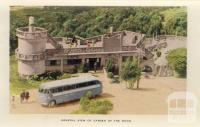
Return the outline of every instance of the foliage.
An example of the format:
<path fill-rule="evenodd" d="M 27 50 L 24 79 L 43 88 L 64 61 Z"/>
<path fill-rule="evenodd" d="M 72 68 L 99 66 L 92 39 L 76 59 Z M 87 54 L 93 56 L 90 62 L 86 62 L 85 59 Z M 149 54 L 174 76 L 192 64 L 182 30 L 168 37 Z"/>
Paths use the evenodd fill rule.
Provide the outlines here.
<path fill-rule="evenodd" d="M 131 60 L 130 58 L 128 59 L 123 63 L 121 72 L 120 73 L 121 78 L 126 81 L 126 83 L 126 87 L 131 88 L 135 87 L 134 86 L 134 83 L 137 81 L 138 82 L 140 78 L 141 74 L 141 71 L 138 65 L 138 60 L 135 59 Z M 127 84 L 127 81 L 129 83 Z M 128 87 L 127 85 L 128 85 L 129 85 Z"/>
<path fill-rule="evenodd" d="M 55 80 L 59 79 L 62 75 L 63 74 L 59 71 L 50 71 L 52 72 L 48 72 L 42 75 L 44 77 L 49 80 Z"/>
<path fill-rule="evenodd" d="M 89 94 L 87 94 L 83 97 L 80 100 L 80 107 L 79 109 L 72 112 L 74 114 L 106 114 L 111 110 L 113 109 L 113 104 L 108 100 L 98 100 L 90 99 L 91 95 L 92 94 L 87 93 Z"/>
<path fill-rule="evenodd" d="M 166 10 L 160 13 L 163 14 L 164 18 L 163 27 L 166 33 L 167 34 L 171 34 L 175 35 L 175 34 L 179 36 L 180 35 L 186 36 L 187 34 L 187 16 L 186 9 L 184 8 L 171 8 Z"/>
<path fill-rule="evenodd" d="M 111 83 L 118 83 L 116 84 L 120 83 L 119 77 L 115 77 L 117 76 L 113 77 Z"/>
<path fill-rule="evenodd" d="M 161 55 L 161 51 L 157 51 L 156 53 L 157 57 L 160 57 Z"/>
<path fill-rule="evenodd" d="M 114 63 L 112 59 L 108 59 L 108 61 L 106 63 L 106 70 L 107 72 L 111 72 L 114 73 L 115 67 Z"/>
<path fill-rule="evenodd" d="M 63 7 L 50 6 L 46 7 L 23 7 L 19 8 L 15 7 L 11 7 L 10 16 L 10 52 L 13 53 L 17 46 L 16 28 L 23 27 L 28 25 L 28 16 L 35 16 L 35 26 L 43 27 L 47 29 L 51 36 L 57 36 L 72 37 L 73 35 L 77 35 L 83 37 L 90 37 L 108 32 L 109 27 L 113 26 L 114 30 L 124 30 L 124 29 L 138 32 L 142 32 L 148 36 L 153 36 L 163 34 L 167 34 L 172 35 L 176 34 L 182 36 L 187 36 L 187 18 L 186 7 Z"/>
<path fill-rule="evenodd" d="M 184 48 L 177 48 L 179 49 L 175 49 L 169 52 L 168 56 L 167 54 L 167 59 L 170 66 L 178 73 L 180 77 L 186 77 L 187 69 L 187 50 Z"/>
<path fill-rule="evenodd" d="M 112 78 L 111 79 L 115 76 L 114 75 L 112 72 L 108 72 L 107 74 L 108 78 Z"/>
<path fill-rule="evenodd" d="M 83 63 L 85 64 L 80 65 L 78 69 L 79 72 L 83 73 L 87 73 L 89 71 L 89 67 L 88 67 L 87 63 Z"/>

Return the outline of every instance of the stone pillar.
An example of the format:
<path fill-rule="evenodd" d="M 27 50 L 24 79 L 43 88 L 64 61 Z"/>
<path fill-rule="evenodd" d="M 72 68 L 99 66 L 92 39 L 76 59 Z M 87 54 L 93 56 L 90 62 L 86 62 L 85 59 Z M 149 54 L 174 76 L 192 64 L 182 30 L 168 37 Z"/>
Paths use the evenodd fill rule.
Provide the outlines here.
<path fill-rule="evenodd" d="M 32 17 L 29 17 L 29 32 L 34 32 L 34 25 L 33 27 L 34 23 L 34 17 L 30 16 Z"/>
<path fill-rule="evenodd" d="M 63 64 L 63 58 L 61 58 L 60 70 L 63 74 L 63 66 L 64 62 Z"/>
<path fill-rule="evenodd" d="M 119 74 L 122 68 L 122 56 L 123 55 L 119 54 L 118 62 L 119 72 Z"/>
<path fill-rule="evenodd" d="M 123 36 L 124 35 L 120 34 L 120 49 L 122 52 L 123 42 Z"/>
<path fill-rule="evenodd" d="M 105 66 L 106 62 L 105 64 L 105 59 L 103 55 L 101 58 L 101 66 Z"/>

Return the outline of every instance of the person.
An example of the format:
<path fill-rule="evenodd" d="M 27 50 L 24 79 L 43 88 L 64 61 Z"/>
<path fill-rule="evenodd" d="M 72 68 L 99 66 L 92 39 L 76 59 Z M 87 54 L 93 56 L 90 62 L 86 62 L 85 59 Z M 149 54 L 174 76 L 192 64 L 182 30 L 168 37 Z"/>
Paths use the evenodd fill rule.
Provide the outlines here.
<path fill-rule="evenodd" d="M 97 62 L 95 62 L 94 65 L 94 71 L 96 74 L 97 66 Z"/>
<path fill-rule="evenodd" d="M 29 98 L 30 96 L 30 95 L 28 91 L 26 91 L 25 94 L 25 99 L 27 103 Z"/>
<path fill-rule="evenodd" d="M 15 96 L 13 95 L 11 100 L 12 104 L 13 109 L 15 106 L 14 101 L 15 103 Z"/>
<path fill-rule="evenodd" d="M 25 99 L 25 90 L 23 90 L 23 91 L 20 95 L 20 101 L 22 104 Z"/>

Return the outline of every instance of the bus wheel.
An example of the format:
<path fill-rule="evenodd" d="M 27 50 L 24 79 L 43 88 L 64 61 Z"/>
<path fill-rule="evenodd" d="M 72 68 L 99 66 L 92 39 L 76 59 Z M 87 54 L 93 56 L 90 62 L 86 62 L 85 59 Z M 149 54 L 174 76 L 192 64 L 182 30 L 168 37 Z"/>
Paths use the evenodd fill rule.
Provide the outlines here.
<path fill-rule="evenodd" d="M 57 103 L 53 100 L 54 101 L 50 101 L 48 105 L 50 107 L 54 107 L 56 104 Z"/>

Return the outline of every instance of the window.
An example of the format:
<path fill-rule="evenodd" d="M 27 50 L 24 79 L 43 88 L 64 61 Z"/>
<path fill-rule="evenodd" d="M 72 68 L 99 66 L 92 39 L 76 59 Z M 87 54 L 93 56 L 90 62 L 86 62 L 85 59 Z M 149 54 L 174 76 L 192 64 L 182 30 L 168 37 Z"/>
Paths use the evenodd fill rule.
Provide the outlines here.
<path fill-rule="evenodd" d="M 57 93 L 58 91 L 58 89 L 56 88 L 54 88 L 50 90 L 52 94 L 53 93 Z"/>
<path fill-rule="evenodd" d="M 74 85 L 68 86 L 69 88 L 69 90 L 75 89 L 77 87 Z"/>
<path fill-rule="evenodd" d="M 50 60 L 46 60 L 45 63 L 46 66 L 50 66 Z"/>
<path fill-rule="evenodd" d="M 67 65 L 67 59 L 64 59 L 63 62 L 64 65 Z"/>
<path fill-rule="evenodd" d="M 71 90 L 70 89 L 70 87 L 69 86 L 65 86 L 64 88 L 63 86 L 63 91 Z"/>
<path fill-rule="evenodd" d="M 90 81 L 88 84 L 89 86 L 98 84 L 95 82 L 97 81 Z"/>
<path fill-rule="evenodd" d="M 77 84 L 76 88 L 79 88 L 88 86 L 88 83 L 87 82 L 83 83 Z"/>
<path fill-rule="evenodd" d="M 61 64 L 61 60 L 46 60 L 46 66 L 57 66 Z"/>
<path fill-rule="evenodd" d="M 63 92 L 63 88 L 61 87 L 59 87 L 58 90 L 58 92 Z"/>
<path fill-rule="evenodd" d="M 81 61 L 83 60 L 79 59 L 67 59 L 67 62 L 65 62 L 69 65 L 72 65 L 81 64 Z"/>

